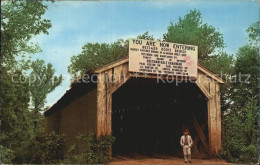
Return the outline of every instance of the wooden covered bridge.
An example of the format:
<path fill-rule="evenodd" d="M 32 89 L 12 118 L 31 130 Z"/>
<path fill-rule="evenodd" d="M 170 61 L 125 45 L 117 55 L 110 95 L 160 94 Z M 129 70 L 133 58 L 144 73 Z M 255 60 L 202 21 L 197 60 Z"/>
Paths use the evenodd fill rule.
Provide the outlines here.
<path fill-rule="evenodd" d="M 112 148 L 112 154 L 142 153 L 146 154 L 160 153 L 173 154 L 177 155 L 181 153 L 181 149 L 179 145 L 179 139 L 182 133 L 182 128 L 188 128 L 194 141 L 194 145 L 192 151 L 194 155 L 201 156 L 205 155 L 209 156 L 219 152 L 221 148 L 221 116 L 220 93 L 220 85 L 225 82 L 209 70 L 198 64 L 198 71 L 196 80 L 187 81 L 187 79 L 180 80 L 176 77 L 161 76 L 158 82 L 158 76 L 154 75 L 136 74 L 129 71 L 129 58 L 126 57 L 89 72 L 86 77 L 72 84 L 70 89 L 48 110 L 44 112 L 45 118 L 45 132 L 54 131 L 59 134 L 66 134 L 66 141 L 68 146 L 74 143 L 76 135 L 93 133 L 98 136 L 103 135 L 112 135 L 116 137 L 116 141 Z"/>

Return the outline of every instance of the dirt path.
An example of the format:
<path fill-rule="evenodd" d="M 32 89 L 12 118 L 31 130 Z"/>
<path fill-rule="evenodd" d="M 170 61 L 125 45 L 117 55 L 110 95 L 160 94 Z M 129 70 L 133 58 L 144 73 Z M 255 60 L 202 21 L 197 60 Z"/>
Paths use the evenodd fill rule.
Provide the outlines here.
<path fill-rule="evenodd" d="M 146 156 L 142 155 L 126 156 L 118 155 L 114 157 L 110 165 L 116 165 L 135 164 L 184 164 L 184 159 L 183 159 L 179 157 L 174 157 L 162 155 L 159 155 L 151 157 Z M 194 159 L 192 160 L 192 164 L 230 164 L 223 160 L 215 158 L 211 158 L 213 159 Z"/>

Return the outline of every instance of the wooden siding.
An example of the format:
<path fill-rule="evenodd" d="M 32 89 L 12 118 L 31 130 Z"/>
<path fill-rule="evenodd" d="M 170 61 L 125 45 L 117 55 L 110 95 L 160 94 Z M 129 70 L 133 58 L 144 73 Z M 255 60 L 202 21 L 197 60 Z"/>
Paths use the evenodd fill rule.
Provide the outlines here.
<path fill-rule="evenodd" d="M 97 91 L 98 90 L 94 89 L 82 96 L 63 108 L 46 117 L 45 127 L 45 131 L 47 132 L 54 131 L 59 134 L 66 134 L 66 141 L 67 141 L 66 145 L 69 146 L 75 142 L 75 137 L 80 134 L 86 134 L 93 133 L 95 134 L 97 130 L 97 115 L 96 117 L 97 111 Z"/>

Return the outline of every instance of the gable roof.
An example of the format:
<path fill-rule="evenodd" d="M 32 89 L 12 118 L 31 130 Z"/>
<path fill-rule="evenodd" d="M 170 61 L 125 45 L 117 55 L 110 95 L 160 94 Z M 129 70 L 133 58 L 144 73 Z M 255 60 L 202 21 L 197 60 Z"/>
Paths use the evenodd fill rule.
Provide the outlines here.
<path fill-rule="evenodd" d="M 89 91 L 93 89 L 97 88 L 97 84 L 90 81 L 90 83 L 81 83 L 81 80 L 74 82 L 71 84 L 71 88 L 68 90 L 66 92 L 53 106 L 44 112 L 44 115 L 47 116 L 58 109 L 60 109 L 64 107 L 83 95 Z M 92 70 L 88 72 L 88 74 L 93 75 L 94 75 L 96 79 L 97 74 L 98 74 L 105 71 L 122 64 L 130 62 L 128 56 L 126 56 L 122 58 L 113 62 L 109 63 L 105 65 Z M 198 70 L 199 70 L 207 75 L 216 81 L 222 84 L 226 82 L 220 77 L 216 74 L 200 64 L 198 64 Z"/>

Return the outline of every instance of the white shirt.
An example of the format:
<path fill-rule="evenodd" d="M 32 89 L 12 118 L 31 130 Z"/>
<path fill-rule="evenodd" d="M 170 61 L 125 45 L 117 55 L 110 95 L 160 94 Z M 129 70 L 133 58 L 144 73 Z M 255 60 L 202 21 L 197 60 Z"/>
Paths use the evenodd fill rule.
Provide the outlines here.
<path fill-rule="evenodd" d="M 193 143 L 192 139 L 190 135 L 187 135 L 187 138 L 188 146 L 191 147 Z M 181 135 L 180 144 L 182 146 L 184 146 L 185 142 L 185 135 L 183 135 L 182 137 Z"/>

